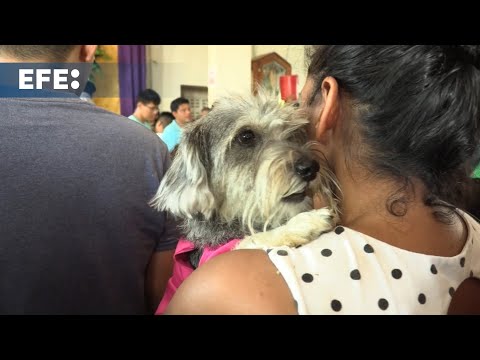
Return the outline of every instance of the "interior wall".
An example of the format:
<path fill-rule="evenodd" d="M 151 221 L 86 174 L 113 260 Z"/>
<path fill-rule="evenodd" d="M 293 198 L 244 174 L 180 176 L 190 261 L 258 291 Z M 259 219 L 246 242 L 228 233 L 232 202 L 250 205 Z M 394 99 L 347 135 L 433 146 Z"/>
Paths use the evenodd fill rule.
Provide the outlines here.
<path fill-rule="evenodd" d="M 252 49 L 252 45 L 234 45 L 230 46 L 224 45 L 208 45 L 208 86 L 209 90 L 208 97 L 209 106 L 211 106 L 220 95 L 233 94 L 247 95 L 251 93 L 251 69 Z"/>
<path fill-rule="evenodd" d="M 208 86 L 209 91 L 208 100 L 210 107 L 216 97 L 224 94 L 227 90 L 239 93 L 250 92 L 251 76 L 250 66 L 252 54 L 252 45 L 245 45 L 150 45 L 147 54 L 149 59 L 147 81 L 151 88 L 158 92 L 162 99 L 160 106 L 160 111 L 170 111 L 170 102 L 180 96 L 181 85 Z"/>
<path fill-rule="evenodd" d="M 170 111 L 170 102 L 180 96 L 180 85 L 208 86 L 209 92 L 209 105 L 211 106 L 217 97 L 227 92 L 244 93 L 249 93 L 251 86 L 251 58 L 271 52 L 276 52 L 287 60 L 292 66 L 292 73 L 299 75 L 299 90 L 303 86 L 306 76 L 304 45 L 147 45 L 147 85 L 158 92 L 162 96 L 161 111 Z M 120 107 L 118 73 L 118 67 L 109 66 L 108 71 L 101 74 L 96 81 L 96 85 L 103 93 L 114 94 L 114 97 L 104 98 L 92 98 L 96 104 L 113 112 L 120 113 Z M 118 63 L 118 45 L 102 45 L 107 57 L 96 59 L 100 64 L 105 62 Z"/>
<path fill-rule="evenodd" d="M 95 77 L 95 85 L 97 89 L 96 93 L 103 94 L 111 94 L 111 97 L 95 97 L 95 92 L 92 99 L 96 105 L 118 114 L 120 114 L 119 80 L 118 71 L 118 45 L 100 45 L 105 54 L 104 56 L 96 58 L 96 62 L 98 62 L 100 66 L 100 72 Z M 114 65 L 104 66 L 102 69 L 101 64 L 110 63 Z"/>
<path fill-rule="evenodd" d="M 181 95 L 181 85 L 207 86 L 208 52 L 208 46 L 204 45 L 149 45 L 149 52 L 150 62 L 149 66 L 150 70 L 147 75 L 147 83 L 150 83 L 151 88 L 158 92 L 162 99 L 160 106 L 160 111 L 170 111 L 170 102 Z"/>

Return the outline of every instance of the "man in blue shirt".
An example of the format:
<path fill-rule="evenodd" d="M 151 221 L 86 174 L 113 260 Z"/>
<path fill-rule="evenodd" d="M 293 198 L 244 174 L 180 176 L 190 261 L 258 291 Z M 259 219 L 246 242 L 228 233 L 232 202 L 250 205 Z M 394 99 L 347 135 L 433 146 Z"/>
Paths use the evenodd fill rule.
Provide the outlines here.
<path fill-rule="evenodd" d="M 172 152 L 179 143 L 181 138 L 182 128 L 188 123 L 192 121 L 192 115 L 190 107 L 189 100 L 180 97 L 174 100 L 173 100 L 170 106 L 173 114 L 175 118 L 164 130 L 162 134 L 160 134 L 160 138 L 164 141 L 168 148 L 169 152 Z"/>
<path fill-rule="evenodd" d="M 152 125 L 159 112 L 159 105 L 161 101 L 160 95 L 155 91 L 151 89 L 145 89 L 139 93 L 137 97 L 136 108 L 133 114 L 128 117 L 130 119 L 142 125 L 148 129 L 153 131 Z"/>

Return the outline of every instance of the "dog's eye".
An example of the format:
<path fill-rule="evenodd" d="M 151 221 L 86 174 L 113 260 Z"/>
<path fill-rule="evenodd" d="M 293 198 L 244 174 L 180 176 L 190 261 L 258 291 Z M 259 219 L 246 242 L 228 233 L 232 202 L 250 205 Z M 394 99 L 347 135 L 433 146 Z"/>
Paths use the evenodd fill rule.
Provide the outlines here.
<path fill-rule="evenodd" d="M 244 130 L 237 135 L 236 140 L 242 145 L 246 146 L 250 146 L 254 144 L 255 140 L 255 133 L 251 130 Z"/>

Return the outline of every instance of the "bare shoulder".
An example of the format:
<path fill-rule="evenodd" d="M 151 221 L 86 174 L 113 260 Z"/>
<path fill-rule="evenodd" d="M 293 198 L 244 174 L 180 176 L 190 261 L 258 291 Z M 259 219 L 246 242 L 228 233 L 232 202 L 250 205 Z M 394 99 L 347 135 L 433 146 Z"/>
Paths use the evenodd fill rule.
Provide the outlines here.
<path fill-rule="evenodd" d="M 179 288 L 166 311 L 166 314 L 297 314 L 293 298 L 285 282 L 265 252 L 260 250 L 236 250 L 216 257 L 200 267 L 191 274 Z"/>

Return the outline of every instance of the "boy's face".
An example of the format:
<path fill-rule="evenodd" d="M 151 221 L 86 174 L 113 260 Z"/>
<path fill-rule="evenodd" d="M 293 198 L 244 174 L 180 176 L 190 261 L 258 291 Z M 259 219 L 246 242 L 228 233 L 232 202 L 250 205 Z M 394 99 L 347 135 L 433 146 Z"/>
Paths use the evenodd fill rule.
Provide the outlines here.
<path fill-rule="evenodd" d="M 143 118 L 149 123 L 152 125 L 159 112 L 159 108 L 153 103 L 151 102 L 146 104 L 140 103 L 138 104 L 141 108 Z"/>
<path fill-rule="evenodd" d="M 190 105 L 186 103 L 184 103 L 179 106 L 177 111 L 173 112 L 176 121 L 182 125 L 184 124 L 192 121 L 192 116 L 191 112 Z"/>
<path fill-rule="evenodd" d="M 155 126 L 154 132 L 157 133 L 163 133 L 164 129 L 163 124 L 159 121 L 158 121 Z"/>

